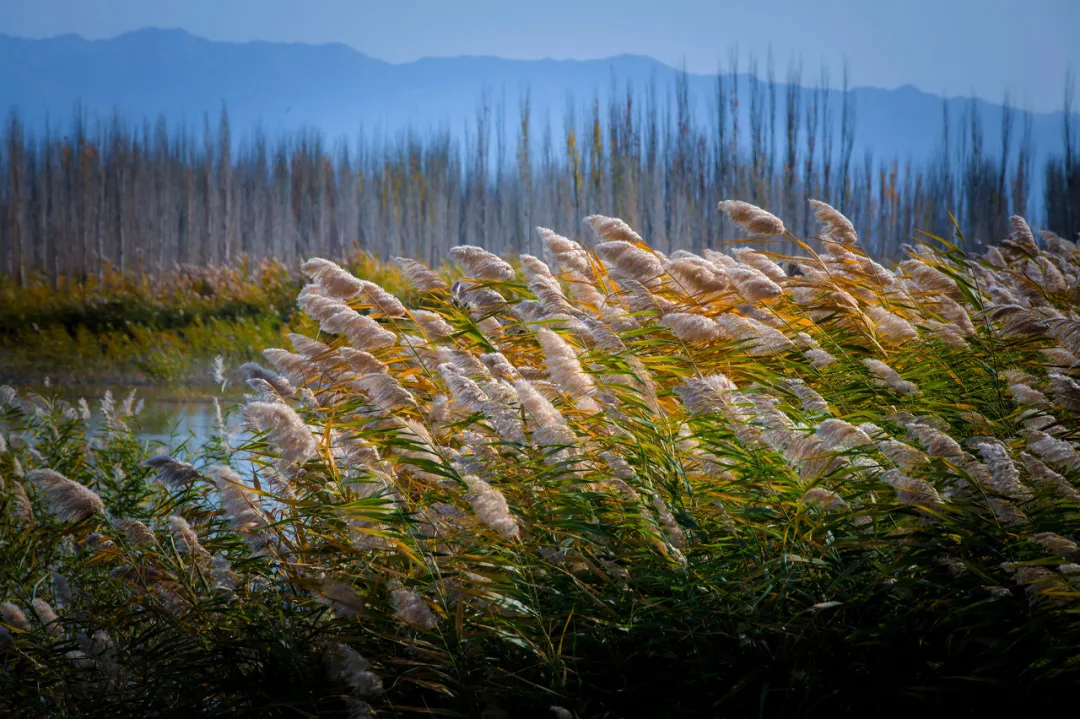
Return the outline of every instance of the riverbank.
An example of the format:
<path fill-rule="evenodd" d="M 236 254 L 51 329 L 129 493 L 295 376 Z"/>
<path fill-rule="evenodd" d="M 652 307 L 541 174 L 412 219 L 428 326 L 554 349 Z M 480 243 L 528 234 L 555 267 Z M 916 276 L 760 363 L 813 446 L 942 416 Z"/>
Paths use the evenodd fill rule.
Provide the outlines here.
<path fill-rule="evenodd" d="M 76 282 L 63 279 L 55 287 L 38 277 L 20 287 L 0 278 L 0 382 L 14 386 L 43 385 L 47 380 L 68 385 L 166 386 L 175 389 L 204 383 L 215 358 L 221 356 L 229 366 L 260 360 L 263 348 L 287 345 L 287 334 L 313 329 L 310 319 L 298 312 L 295 300 L 303 281 L 295 269 L 270 260 L 254 265 L 242 260 L 229 267 L 179 267 L 154 279 L 110 273 Z M 411 294 L 390 266 L 360 252 L 344 264 L 356 275 L 382 284 L 409 298 Z"/>
<path fill-rule="evenodd" d="M 200 318 L 180 329 L 163 329 L 132 324 L 122 329 L 93 332 L 82 326 L 75 327 L 74 332 L 56 322 L 45 326 L 28 325 L 15 332 L 0 335 L 0 382 L 16 386 L 38 386 L 48 382 L 72 386 L 114 385 L 132 387 L 166 386 L 175 389 L 200 385 L 210 374 L 214 358 L 220 356 L 233 365 L 257 359 L 263 348 L 280 344 L 282 335 L 289 331 L 290 325 L 282 315 L 267 313 L 261 316 L 234 320 L 212 318 L 205 320 Z"/>

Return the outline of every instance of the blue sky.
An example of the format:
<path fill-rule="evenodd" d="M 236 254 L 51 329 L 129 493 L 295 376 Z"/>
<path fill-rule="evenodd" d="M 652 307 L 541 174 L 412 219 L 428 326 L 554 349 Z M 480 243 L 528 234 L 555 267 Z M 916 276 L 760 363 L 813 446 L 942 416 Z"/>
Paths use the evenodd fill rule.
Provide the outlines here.
<path fill-rule="evenodd" d="M 41 38 L 69 32 L 97 40 L 146 26 L 184 29 L 212 40 L 241 41 L 341 42 L 379 59 L 402 63 L 425 56 L 492 55 L 513 58 L 596 58 L 625 53 L 649 55 L 674 66 L 684 62 L 691 71 L 711 73 L 736 44 L 744 66 L 751 52 L 763 59 L 771 46 L 780 75 L 791 58 L 801 58 L 810 75 L 824 60 L 836 82 L 846 57 L 854 84 L 893 88 L 908 83 L 930 92 L 998 99 L 1009 88 L 1016 102 L 1038 110 L 1060 109 L 1066 68 L 1080 69 L 1080 0 L 907 0 L 899 3 L 880 0 L 759 0 L 755 1 L 625 0 L 610 3 L 585 0 L 395 0 L 372 2 L 365 0 L 0 0 L 0 33 Z"/>

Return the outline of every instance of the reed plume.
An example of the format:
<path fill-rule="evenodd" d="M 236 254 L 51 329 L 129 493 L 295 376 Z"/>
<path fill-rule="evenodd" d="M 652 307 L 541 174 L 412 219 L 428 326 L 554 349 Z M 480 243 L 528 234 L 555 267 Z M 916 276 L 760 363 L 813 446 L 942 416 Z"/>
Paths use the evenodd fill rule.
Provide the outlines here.
<path fill-rule="evenodd" d="M 394 261 L 402 270 L 407 282 L 415 289 L 420 292 L 449 292 L 449 287 L 441 277 L 420 262 L 409 258 L 395 257 Z"/>
<path fill-rule="evenodd" d="M 452 258 L 462 263 L 473 277 L 479 280 L 497 282 L 508 281 L 516 275 L 512 266 L 497 256 L 480 247 L 465 245 L 452 248 L 449 253 Z"/>
<path fill-rule="evenodd" d="M 810 198 L 809 203 L 813 209 L 816 216 L 830 239 L 843 245 L 851 246 L 858 244 L 858 237 L 853 225 L 847 217 L 827 203 Z"/>
<path fill-rule="evenodd" d="M 50 514 L 65 522 L 81 522 L 96 514 L 104 513 L 105 509 L 103 502 L 97 494 L 88 488 L 63 476 L 59 473 L 49 469 L 38 469 L 26 473 L 26 479 L 37 486 L 45 493 Z"/>
<path fill-rule="evenodd" d="M 764 210 L 751 204 L 735 200 L 726 200 L 719 203 L 719 209 L 727 215 L 730 220 L 754 236 L 779 236 L 786 234 L 786 228 L 780 219 Z"/>

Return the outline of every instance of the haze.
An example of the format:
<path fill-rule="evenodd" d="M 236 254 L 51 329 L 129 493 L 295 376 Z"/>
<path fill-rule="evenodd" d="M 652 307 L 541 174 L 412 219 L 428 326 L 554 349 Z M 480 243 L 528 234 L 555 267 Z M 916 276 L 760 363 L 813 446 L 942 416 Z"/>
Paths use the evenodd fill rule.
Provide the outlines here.
<path fill-rule="evenodd" d="M 911 0 L 901 3 L 824 0 L 811 4 L 795 0 L 775 0 L 769 3 L 666 1 L 581 2 L 558 0 L 527 4 L 485 0 L 451 4 L 438 0 L 412 0 L 391 3 L 337 0 L 298 3 L 285 0 L 177 1 L 0 0 L 0 33 L 35 38 L 71 33 L 98 40 L 143 27 L 181 28 L 209 39 L 242 42 L 257 40 L 316 43 L 340 42 L 392 63 L 432 56 L 487 55 L 521 59 L 592 59 L 627 53 L 646 55 L 695 72 L 711 72 L 736 44 L 744 61 L 751 52 L 763 58 L 771 48 L 781 68 L 791 57 L 801 57 L 810 68 L 823 61 L 836 70 L 847 59 L 854 84 L 889 88 L 910 84 L 929 92 L 999 99 L 1008 88 L 1018 103 L 1040 111 L 1061 109 L 1065 71 L 1080 62 L 1080 49 L 1073 37 L 1080 24 L 1080 3 L 1063 0 L 1031 0 L 1021 3 L 1002 0 Z"/>

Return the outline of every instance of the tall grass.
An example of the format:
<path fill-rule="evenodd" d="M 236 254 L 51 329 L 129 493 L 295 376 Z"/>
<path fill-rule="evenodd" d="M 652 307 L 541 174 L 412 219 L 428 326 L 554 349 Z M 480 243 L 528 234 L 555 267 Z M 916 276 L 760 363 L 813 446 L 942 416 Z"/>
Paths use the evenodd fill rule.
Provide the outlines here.
<path fill-rule="evenodd" d="M 391 716 L 690 716 L 1046 710 L 1071 697 L 1076 681 L 1080 455 L 1077 451 L 1080 256 L 1070 243 L 1049 235 L 1040 247 L 1021 218 L 1009 239 L 980 259 L 961 252 L 962 243 L 929 235 L 894 272 L 870 260 L 842 214 L 818 204 L 820 254 L 758 207 L 725 202 L 732 221 L 805 248 L 802 257 L 774 257 L 762 235 L 748 246 L 661 255 L 619 219 L 590 217 L 596 243 L 586 246 L 541 228 L 545 256 L 508 261 L 473 247 L 453 251 L 463 278 L 451 284 L 412 260 L 399 261 L 403 296 L 316 258 L 298 300 L 312 331 L 264 354 L 277 371 L 248 364 L 232 374 L 253 392 L 205 447 L 177 446 L 155 459 L 124 427 L 133 403 L 106 403 L 100 433 L 86 435 L 86 409 L 7 391 L 0 563 L 5 652 L 0 705 L 17 713 L 50 715 Z"/>

